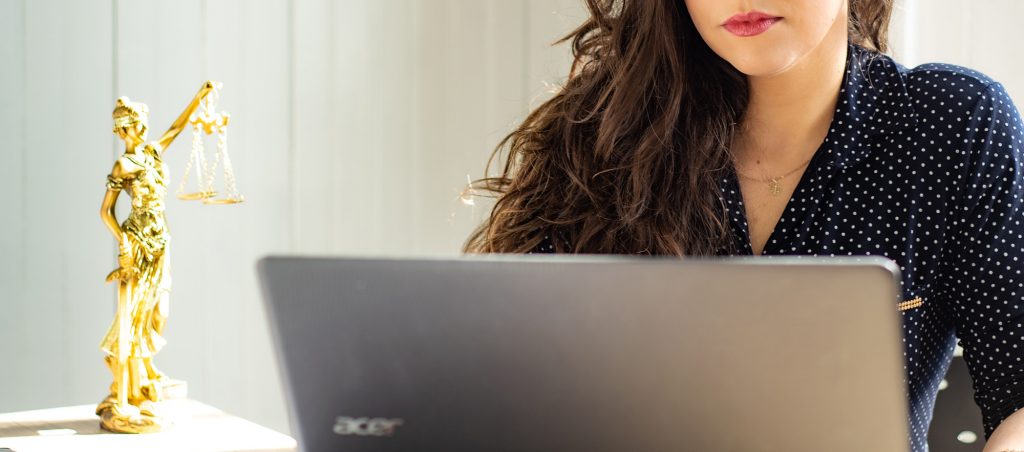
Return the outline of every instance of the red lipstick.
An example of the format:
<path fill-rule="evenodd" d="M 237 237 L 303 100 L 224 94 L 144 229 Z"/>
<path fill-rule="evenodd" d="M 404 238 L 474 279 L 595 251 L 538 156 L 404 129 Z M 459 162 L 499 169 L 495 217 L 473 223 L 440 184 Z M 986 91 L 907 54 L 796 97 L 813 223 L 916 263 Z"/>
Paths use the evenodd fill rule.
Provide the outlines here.
<path fill-rule="evenodd" d="M 722 25 L 726 30 L 738 36 L 745 37 L 749 37 L 758 35 L 766 31 L 774 24 L 783 18 L 756 11 L 743 14 L 738 14 L 733 16 L 726 21 Z"/>

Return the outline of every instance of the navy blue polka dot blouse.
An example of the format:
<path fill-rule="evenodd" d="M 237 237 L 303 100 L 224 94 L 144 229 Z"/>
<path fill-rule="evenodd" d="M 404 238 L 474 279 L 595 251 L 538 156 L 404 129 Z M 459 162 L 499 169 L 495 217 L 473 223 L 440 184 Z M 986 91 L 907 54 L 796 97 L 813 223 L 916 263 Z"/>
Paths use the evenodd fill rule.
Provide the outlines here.
<path fill-rule="evenodd" d="M 1024 198 L 1024 123 L 1003 86 L 975 70 L 947 64 L 927 64 L 909 69 L 876 52 L 851 44 L 838 104 L 827 137 L 810 162 L 761 254 L 766 255 L 881 255 L 896 261 L 901 267 L 905 367 L 909 390 L 911 443 L 915 452 L 927 451 L 926 439 L 937 393 L 957 344 L 961 346 L 974 383 L 975 399 L 982 412 L 986 438 L 1006 418 L 1024 405 Z M 752 254 L 743 201 L 734 169 L 730 167 L 721 184 L 737 246 L 747 255 Z M 549 237 L 533 252 L 546 253 L 554 250 Z"/>

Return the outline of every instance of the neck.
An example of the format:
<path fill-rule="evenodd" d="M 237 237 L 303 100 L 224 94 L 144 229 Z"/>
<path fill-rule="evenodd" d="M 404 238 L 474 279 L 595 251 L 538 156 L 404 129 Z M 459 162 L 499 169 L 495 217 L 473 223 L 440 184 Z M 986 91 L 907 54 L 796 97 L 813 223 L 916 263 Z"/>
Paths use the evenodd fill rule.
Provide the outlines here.
<path fill-rule="evenodd" d="M 125 139 L 125 145 L 126 153 L 130 153 L 134 152 L 137 147 L 141 144 L 142 144 L 142 141 L 140 140 Z"/>
<path fill-rule="evenodd" d="M 750 98 L 747 110 L 737 136 L 736 148 L 737 158 L 749 161 L 765 158 L 770 161 L 773 168 L 779 170 L 796 166 L 810 158 L 826 136 L 834 113 L 845 70 L 848 43 L 845 20 L 838 20 L 823 41 L 800 61 L 784 72 L 767 76 L 749 76 Z"/>

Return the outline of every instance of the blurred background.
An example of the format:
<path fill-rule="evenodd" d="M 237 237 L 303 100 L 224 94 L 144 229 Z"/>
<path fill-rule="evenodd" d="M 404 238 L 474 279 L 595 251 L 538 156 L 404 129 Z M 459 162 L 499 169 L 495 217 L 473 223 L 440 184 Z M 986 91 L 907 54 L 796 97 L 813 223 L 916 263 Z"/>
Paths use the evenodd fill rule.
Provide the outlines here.
<path fill-rule="evenodd" d="M 239 188 L 248 201 L 234 206 L 209 206 L 168 197 L 167 217 L 173 236 L 173 288 L 166 346 L 154 362 L 171 376 L 189 381 L 190 397 L 284 432 L 290 431 L 254 269 L 257 258 L 273 253 L 407 255 L 456 255 L 469 232 L 487 214 L 488 202 L 467 205 L 459 200 L 469 178 L 480 178 L 492 148 L 563 80 L 570 63 L 569 47 L 549 45 L 587 17 L 579 0 L 0 0 L 0 203 L 0 412 L 96 403 L 106 394 L 110 379 L 98 347 L 116 308 L 115 288 L 102 280 L 116 265 L 116 243 L 98 217 L 106 176 L 124 147 L 112 134 L 110 114 L 119 95 L 150 106 L 150 139 L 158 138 L 207 78 L 224 82 L 219 107 L 232 114 L 229 147 Z M 1010 43 L 1015 17 L 1024 12 L 1024 3 L 1014 0 L 899 0 L 892 27 L 893 57 L 908 66 L 937 60 L 976 68 L 1003 82 L 1016 100 L 1024 94 L 1024 50 Z M 186 130 L 167 151 L 171 191 L 178 185 L 190 154 L 191 130 Z M 944 395 L 939 408 L 968 419 L 978 418 L 975 409 Z M 969 429 L 954 422 L 935 433 L 951 439 Z M 120 198 L 119 219 L 126 213 L 126 197 Z M 215 141 L 205 141 L 211 159 Z"/>

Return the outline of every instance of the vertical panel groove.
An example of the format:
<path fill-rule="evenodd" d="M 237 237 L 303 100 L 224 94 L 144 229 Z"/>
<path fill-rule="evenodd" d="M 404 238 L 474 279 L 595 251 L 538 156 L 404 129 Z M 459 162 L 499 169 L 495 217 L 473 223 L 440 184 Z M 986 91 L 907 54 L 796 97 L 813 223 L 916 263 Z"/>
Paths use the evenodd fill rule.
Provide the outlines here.
<path fill-rule="evenodd" d="M 111 48 L 112 64 L 111 91 L 114 96 L 119 96 L 119 51 L 118 47 L 119 39 L 119 17 L 118 19 L 119 10 L 118 6 L 119 0 L 111 0 L 111 9 L 112 19 L 111 24 L 112 32 Z M 112 135 L 111 140 L 113 144 L 112 149 L 112 158 L 115 159 L 119 158 L 117 147 L 118 138 Z"/>
<path fill-rule="evenodd" d="M 327 58 L 329 62 L 326 66 L 326 89 L 329 91 L 323 94 L 329 100 L 326 106 L 327 124 L 329 124 L 327 134 L 328 144 L 334 148 L 334 152 L 328 152 L 331 168 L 338 168 L 339 163 L 339 155 L 343 155 L 339 150 L 337 145 L 339 141 L 337 127 L 332 125 L 338 120 L 338 110 L 335 106 L 337 98 L 337 90 L 334 83 L 337 78 L 336 62 L 337 54 L 337 37 L 336 28 L 329 23 L 336 18 L 337 10 L 335 1 L 331 1 L 326 4 L 327 8 L 324 19 L 327 23 Z M 323 216 L 323 221 L 329 222 L 326 231 L 338 231 L 338 204 L 327 201 L 326 204 L 332 212 Z M 338 233 L 329 233 L 327 237 L 322 237 L 327 248 L 331 250 L 338 250 Z M 340 193 L 339 184 L 344 183 L 337 177 L 332 177 L 329 185 L 333 193 Z"/>
<path fill-rule="evenodd" d="M 422 186 L 422 173 L 424 150 L 422 132 L 422 121 L 414 120 L 412 126 L 413 142 L 415 146 L 412 150 L 413 177 L 411 182 L 415 188 Z M 424 236 L 424 224 L 423 219 L 426 213 L 423 203 L 416 203 L 412 224 L 415 231 L 412 246 L 418 250 L 423 249 L 424 244 L 430 243 L 429 239 Z M 409 110 L 421 114 L 423 102 L 422 95 L 422 75 L 421 60 L 417 59 L 412 66 L 413 76 L 411 93 L 414 106 Z M 421 3 L 417 1 L 412 4 L 412 33 L 408 49 L 413 53 L 418 52 L 422 30 L 420 22 L 422 12 Z"/>
<path fill-rule="evenodd" d="M 296 60 L 295 35 L 296 31 L 295 22 L 295 0 L 289 0 L 287 8 L 287 57 L 289 70 L 287 76 L 288 92 L 287 97 L 288 119 L 288 155 L 287 162 L 288 184 L 288 218 L 287 245 L 290 252 L 298 252 L 297 233 L 297 207 L 296 197 L 297 193 L 295 168 L 296 148 L 296 86 L 295 82 Z"/>
<path fill-rule="evenodd" d="M 206 80 L 210 78 L 208 58 L 208 39 L 209 35 L 208 28 L 208 17 L 209 11 L 208 4 L 208 0 L 202 0 L 200 7 L 200 63 L 201 65 L 200 70 Z"/>
<path fill-rule="evenodd" d="M 22 75 L 21 82 L 22 93 L 26 91 L 28 77 L 28 26 L 27 0 L 21 0 L 22 43 L 21 64 Z M 21 122 L 21 150 L 22 156 L 20 160 L 19 185 L 22 194 L 27 193 L 28 149 L 28 121 L 24 115 Z M 19 258 L 18 262 L 25 263 L 27 255 L 26 235 L 28 216 L 28 203 L 23 200 L 20 204 L 21 216 L 18 234 L 21 238 L 18 246 Z M 20 282 L 18 293 L 18 300 L 24 301 L 27 294 L 28 280 L 28 271 L 25 265 L 19 265 L 18 269 Z M 23 95 L 22 100 L 21 111 L 28 112 L 28 97 Z"/>
<path fill-rule="evenodd" d="M 111 93 L 114 98 L 119 96 L 119 87 L 120 83 L 119 76 L 120 55 L 119 48 L 119 0 L 111 0 Z M 112 242 L 109 246 L 108 263 L 112 269 L 118 265 L 118 248 L 117 244 Z M 119 140 L 116 135 L 111 136 L 112 162 L 119 158 L 118 144 Z M 108 300 L 111 310 L 116 310 L 117 304 L 117 299 L 115 297 Z M 109 99 L 112 101 L 116 99 Z"/>
<path fill-rule="evenodd" d="M 530 64 L 531 60 L 530 55 L 531 51 L 530 47 L 531 15 L 531 2 L 525 1 L 522 4 L 522 35 L 520 40 L 522 56 L 521 74 L 522 80 L 522 94 L 521 98 L 525 103 L 525 108 L 522 114 L 524 118 L 529 114 L 531 94 L 531 84 L 530 77 L 531 69 Z"/>

